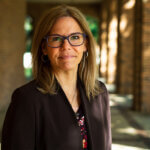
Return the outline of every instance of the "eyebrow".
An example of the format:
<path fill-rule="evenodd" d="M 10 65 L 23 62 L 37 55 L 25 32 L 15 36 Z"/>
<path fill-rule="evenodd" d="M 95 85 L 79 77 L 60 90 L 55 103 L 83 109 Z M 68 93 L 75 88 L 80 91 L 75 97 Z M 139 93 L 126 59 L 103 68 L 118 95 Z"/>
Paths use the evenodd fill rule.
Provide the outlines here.
<path fill-rule="evenodd" d="M 57 34 L 51 34 L 47 36 L 69 36 L 74 34 L 78 34 L 78 33 L 82 34 L 82 32 L 74 32 L 68 35 L 62 35 L 55 33 Z"/>

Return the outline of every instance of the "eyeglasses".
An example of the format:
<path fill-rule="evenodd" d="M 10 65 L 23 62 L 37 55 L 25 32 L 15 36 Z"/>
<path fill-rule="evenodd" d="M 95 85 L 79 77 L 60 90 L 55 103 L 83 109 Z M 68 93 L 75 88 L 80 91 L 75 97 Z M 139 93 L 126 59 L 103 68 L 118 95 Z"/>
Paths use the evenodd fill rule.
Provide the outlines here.
<path fill-rule="evenodd" d="M 43 38 L 46 39 L 47 42 L 49 47 L 53 48 L 57 48 L 62 46 L 64 42 L 65 39 L 67 39 L 70 44 L 70 45 L 75 46 L 79 46 L 83 44 L 85 39 L 86 39 L 86 35 L 85 33 L 81 33 L 77 32 L 78 33 L 72 33 L 72 34 L 67 36 L 63 36 L 58 34 L 49 35 Z"/>

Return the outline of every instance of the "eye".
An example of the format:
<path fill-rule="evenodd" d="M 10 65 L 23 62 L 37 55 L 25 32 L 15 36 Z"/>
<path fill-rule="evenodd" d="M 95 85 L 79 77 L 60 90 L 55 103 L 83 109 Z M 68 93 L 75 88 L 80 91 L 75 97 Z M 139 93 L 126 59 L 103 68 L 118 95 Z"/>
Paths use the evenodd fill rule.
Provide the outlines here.
<path fill-rule="evenodd" d="M 80 39 L 80 35 L 79 35 L 75 34 L 77 35 L 73 35 L 69 38 L 72 40 L 76 40 Z"/>
<path fill-rule="evenodd" d="M 59 41 L 57 42 L 62 41 L 61 37 L 57 36 L 54 37 L 53 38 L 52 36 L 51 41 L 55 41 L 53 42 L 57 41 L 55 42 Z"/>

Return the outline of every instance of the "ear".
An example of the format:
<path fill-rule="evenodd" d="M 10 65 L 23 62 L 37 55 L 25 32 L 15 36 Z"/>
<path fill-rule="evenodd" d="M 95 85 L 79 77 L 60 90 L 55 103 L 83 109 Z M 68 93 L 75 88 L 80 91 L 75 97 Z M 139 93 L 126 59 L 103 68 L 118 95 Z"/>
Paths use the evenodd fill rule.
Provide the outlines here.
<path fill-rule="evenodd" d="M 47 49 L 45 44 L 44 41 L 41 45 L 42 51 L 44 55 L 47 55 Z"/>

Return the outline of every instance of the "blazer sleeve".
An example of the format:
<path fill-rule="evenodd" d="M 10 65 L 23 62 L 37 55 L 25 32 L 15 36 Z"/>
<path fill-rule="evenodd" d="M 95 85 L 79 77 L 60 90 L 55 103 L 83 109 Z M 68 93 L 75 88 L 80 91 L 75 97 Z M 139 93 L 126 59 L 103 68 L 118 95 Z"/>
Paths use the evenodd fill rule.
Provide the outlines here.
<path fill-rule="evenodd" d="M 2 150 L 34 150 L 35 136 L 35 117 L 34 106 L 32 103 L 32 99 L 26 94 L 22 91 L 18 89 L 13 93 L 12 98 L 12 99 L 5 117 L 4 123 L 2 131 L 2 144 L 1 146 Z"/>
<path fill-rule="evenodd" d="M 107 140 L 106 149 L 107 150 L 111 150 L 112 142 L 111 126 L 111 119 L 110 104 L 110 100 L 108 90 L 107 90 L 105 85 L 103 83 L 103 87 L 105 91 L 104 93 L 104 97 L 105 107 L 104 106 L 105 110 L 105 126 L 106 124 L 105 129 L 105 133 L 106 131 L 105 135 L 107 135 L 106 140 Z"/>

